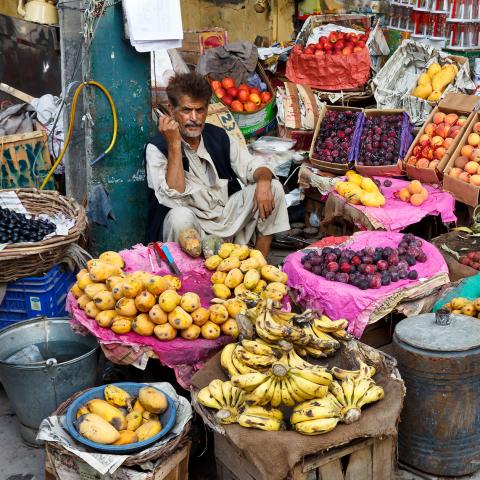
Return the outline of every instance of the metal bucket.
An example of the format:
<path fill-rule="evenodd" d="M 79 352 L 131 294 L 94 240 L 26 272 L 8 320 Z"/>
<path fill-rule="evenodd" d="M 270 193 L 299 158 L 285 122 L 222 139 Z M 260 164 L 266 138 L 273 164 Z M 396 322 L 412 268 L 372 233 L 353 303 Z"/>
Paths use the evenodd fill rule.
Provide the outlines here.
<path fill-rule="evenodd" d="M 98 344 L 95 337 L 76 334 L 72 331 L 68 318 L 40 318 L 19 322 L 0 331 L 0 379 L 20 424 L 20 432 L 24 441 L 33 445 L 42 444 L 35 440 L 39 426 L 42 420 L 50 415 L 57 407 L 74 393 L 94 385 L 96 374 Z M 26 364 L 4 362 L 10 357 L 24 348 L 36 344 L 45 361 Z"/>

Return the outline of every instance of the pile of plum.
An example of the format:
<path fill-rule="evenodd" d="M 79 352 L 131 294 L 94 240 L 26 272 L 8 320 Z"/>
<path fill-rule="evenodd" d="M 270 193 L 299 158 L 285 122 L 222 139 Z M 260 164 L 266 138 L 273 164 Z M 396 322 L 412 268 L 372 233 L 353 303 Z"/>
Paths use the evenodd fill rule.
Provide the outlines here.
<path fill-rule="evenodd" d="M 417 280 L 418 272 L 410 268 L 418 262 L 423 263 L 428 259 L 422 248 L 422 240 L 418 239 L 412 234 L 405 234 L 399 243 L 397 248 L 385 247 L 368 247 L 358 251 L 347 248 L 343 250 L 339 248 L 327 247 L 320 250 L 310 252 L 303 257 L 301 261 L 305 269 L 328 280 L 350 284 L 362 290 L 379 288 L 404 279 Z"/>
<path fill-rule="evenodd" d="M 0 207 L 0 244 L 9 243 L 34 242 L 41 241 L 49 234 L 55 232 L 56 228 L 54 224 L 46 220 L 30 218 L 23 214 L 15 212 L 7 208 Z"/>

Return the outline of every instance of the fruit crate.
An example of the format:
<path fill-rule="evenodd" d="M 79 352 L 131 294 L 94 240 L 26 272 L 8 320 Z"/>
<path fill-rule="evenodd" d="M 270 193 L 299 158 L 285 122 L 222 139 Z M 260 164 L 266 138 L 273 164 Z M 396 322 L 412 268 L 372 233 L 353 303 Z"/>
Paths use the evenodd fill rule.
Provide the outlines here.
<path fill-rule="evenodd" d="M 403 159 L 409 148 L 413 140 L 413 126 L 408 115 L 404 110 L 398 109 L 387 109 L 383 110 L 375 109 L 371 109 L 363 111 L 365 119 L 362 125 L 362 134 L 365 127 L 365 120 L 369 117 L 395 115 L 402 114 L 401 135 L 398 156 L 396 163 L 389 165 L 379 166 L 359 165 L 358 162 L 363 144 L 359 147 L 355 161 L 355 168 L 360 175 L 373 176 L 399 176 L 403 174 Z"/>
<path fill-rule="evenodd" d="M 457 159 L 461 154 L 462 147 L 466 145 L 468 136 L 474 132 L 474 128 L 477 123 L 480 123 L 480 113 L 473 114 L 470 123 L 468 123 L 467 128 L 464 134 L 461 138 L 454 152 L 448 162 L 445 168 L 445 175 L 443 181 L 443 186 L 444 190 L 448 191 L 459 201 L 469 206 L 476 207 L 480 202 L 480 186 L 472 184 L 449 175 L 450 171 L 454 166 Z M 480 148 L 479 144 L 476 148 Z"/>
<path fill-rule="evenodd" d="M 396 437 L 392 436 L 358 439 L 340 447 L 305 457 L 302 462 L 296 465 L 285 480 L 308 480 L 312 479 L 333 480 L 355 479 L 360 480 L 393 480 L 396 460 Z M 217 473 L 217 478 L 224 480 L 265 480 L 255 466 L 248 460 L 243 452 L 237 448 L 223 435 L 216 433 L 214 438 Z"/>
<path fill-rule="evenodd" d="M 312 165 L 323 171 L 339 175 L 342 175 L 353 166 L 355 157 L 357 156 L 357 151 L 359 148 L 362 125 L 363 119 L 363 115 L 359 115 L 357 118 L 354 130 L 351 139 L 351 150 L 347 157 L 348 162 L 345 164 L 338 164 L 318 159 L 315 150 L 318 136 L 322 127 L 322 123 L 328 111 L 333 111 L 342 112 L 349 111 L 362 113 L 364 109 L 353 107 L 333 106 L 325 105 L 321 109 L 311 145 L 309 155 Z"/>
<path fill-rule="evenodd" d="M 472 120 L 473 115 L 472 111 L 479 100 L 478 97 L 465 95 L 457 93 L 449 93 L 442 102 L 432 110 L 432 111 L 411 145 L 404 159 L 404 168 L 409 178 L 422 181 L 420 182 L 437 184 L 441 183 L 444 171 L 450 159 L 461 140 L 462 136 Z M 454 113 L 458 115 L 462 115 L 467 116 L 467 120 L 460 129 L 460 133 L 454 139 L 446 151 L 436 168 L 427 168 L 409 164 L 407 160 L 412 156 L 414 148 L 419 142 L 422 135 L 424 134 L 428 124 L 434 122 L 435 116 L 439 112 L 447 114 Z"/>
<path fill-rule="evenodd" d="M 75 275 L 60 265 L 56 265 L 47 272 L 41 276 L 25 277 L 19 280 L 7 284 L 6 292 L 2 302 L 0 304 L 0 329 L 9 326 L 15 322 L 38 316 L 57 317 L 64 316 L 66 313 L 65 307 L 68 291 L 75 282 Z"/>

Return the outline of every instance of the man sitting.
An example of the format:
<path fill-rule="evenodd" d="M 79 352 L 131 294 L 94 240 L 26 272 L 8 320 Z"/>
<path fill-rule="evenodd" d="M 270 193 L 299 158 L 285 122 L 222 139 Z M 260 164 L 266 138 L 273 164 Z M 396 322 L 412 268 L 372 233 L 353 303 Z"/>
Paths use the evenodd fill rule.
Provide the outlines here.
<path fill-rule="evenodd" d="M 205 78 L 195 73 L 174 75 L 167 87 L 170 116 L 161 116 L 158 126 L 159 132 L 146 147 L 146 164 L 149 199 L 147 241 L 178 241 L 180 233 L 187 228 L 194 228 L 202 236 L 210 234 L 226 239 L 233 239 L 235 243 L 246 244 L 255 237 L 255 246 L 266 256 L 269 251 L 273 234 L 289 230 L 288 214 L 282 184 L 273 177 L 272 172 L 265 162 L 254 158 L 221 128 L 205 122 L 212 93 L 211 87 Z"/>

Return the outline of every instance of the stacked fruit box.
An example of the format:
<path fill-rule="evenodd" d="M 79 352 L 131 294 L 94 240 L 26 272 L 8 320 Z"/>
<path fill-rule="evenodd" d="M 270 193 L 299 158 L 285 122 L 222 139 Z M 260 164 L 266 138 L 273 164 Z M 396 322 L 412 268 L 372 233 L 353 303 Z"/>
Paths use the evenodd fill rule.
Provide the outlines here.
<path fill-rule="evenodd" d="M 363 111 L 364 117 L 359 147 L 355 161 L 355 168 L 360 174 L 370 176 L 390 176 L 401 175 L 403 170 L 403 159 L 413 139 L 412 132 L 413 128 L 407 113 L 400 109 L 384 110 L 372 109 Z"/>
<path fill-rule="evenodd" d="M 320 170 L 336 174 L 342 175 L 353 166 L 359 148 L 363 119 L 362 109 L 351 107 L 329 106 L 323 106 L 320 112 L 309 154 L 312 164 Z"/>
<path fill-rule="evenodd" d="M 409 178 L 416 179 L 428 183 L 440 183 L 445 169 L 473 117 L 472 110 L 478 101 L 476 97 L 454 93 L 450 93 L 438 106 L 433 109 L 405 156 L 405 169 Z"/>

